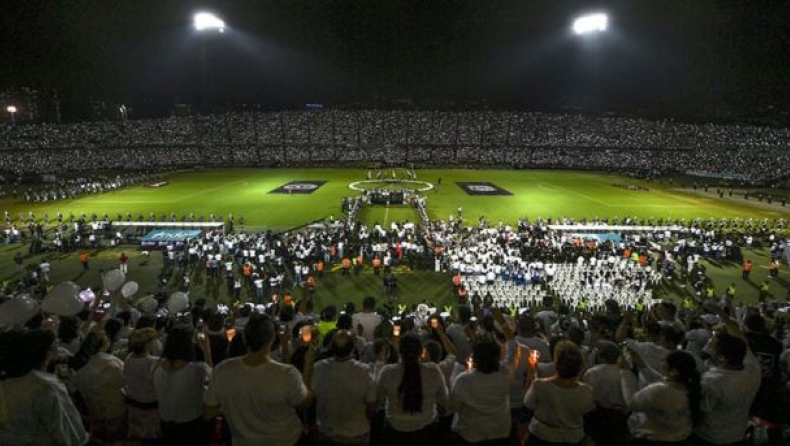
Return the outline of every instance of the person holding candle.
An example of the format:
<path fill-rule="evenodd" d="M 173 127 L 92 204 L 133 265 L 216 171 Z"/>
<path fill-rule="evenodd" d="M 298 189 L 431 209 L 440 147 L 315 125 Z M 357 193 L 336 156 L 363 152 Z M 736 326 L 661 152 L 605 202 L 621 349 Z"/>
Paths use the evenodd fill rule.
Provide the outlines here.
<path fill-rule="evenodd" d="M 528 388 L 524 400 L 525 407 L 534 411 L 529 427 L 530 433 L 527 446 L 539 446 L 557 444 L 580 444 L 585 438 L 584 415 L 595 408 L 592 387 L 580 381 L 579 378 L 584 366 L 584 360 L 580 348 L 569 341 L 559 341 L 554 352 L 554 363 L 557 375 L 544 379 L 535 379 L 539 358 L 530 353 L 528 370 L 525 384 Z"/>
<path fill-rule="evenodd" d="M 494 339 L 488 336 L 480 337 L 473 347 L 474 361 L 468 362 L 474 366 L 468 372 L 459 374 L 454 380 L 450 397 L 452 407 L 456 413 L 453 420 L 452 429 L 461 438 L 459 444 L 476 444 L 483 441 L 487 445 L 505 445 L 510 443 L 511 421 L 509 407 L 509 382 L 501 377 L 500 370 L 500 346 Z"/>

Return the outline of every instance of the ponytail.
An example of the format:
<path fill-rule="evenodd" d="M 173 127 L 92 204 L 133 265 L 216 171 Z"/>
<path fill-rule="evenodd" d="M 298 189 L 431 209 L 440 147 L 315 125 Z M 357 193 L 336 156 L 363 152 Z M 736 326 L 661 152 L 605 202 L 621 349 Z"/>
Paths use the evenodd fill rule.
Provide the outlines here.
<path fill-rule="evenodd" d="M 402 359 L 403 369 L 403 375 L 400 383 L 398 387 L 398 395 L 401 405 L 403 411 L 412 414 L 421 412 L 423 400 L 422 387 L 421 368 L 419 358 L 422 348 L 422 342 L 416 335 L 408 334 L 400 341 L 400 351 Z"/>
<path fill-rule="evenodd" d="M 701 412 L 700 405 L 702 397 L 701 384 L 701 377 L 699 372 L 696 367 L 696 363 L 693 357 L 688 353 L 684 351 L 673 351 L 666 357 L 667 366 L 676 371 L 678 375 L 677 382 L 683 385 L 687 393 L 687 399 L 691 416 L 692 422 L 695 426 L 701 418 Z"/>

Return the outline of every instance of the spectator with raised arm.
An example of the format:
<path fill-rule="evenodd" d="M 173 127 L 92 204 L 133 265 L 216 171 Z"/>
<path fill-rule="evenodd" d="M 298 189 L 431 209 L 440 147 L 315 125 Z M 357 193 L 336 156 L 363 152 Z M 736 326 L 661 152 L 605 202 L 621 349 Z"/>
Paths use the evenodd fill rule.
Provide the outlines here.
<path fill-rule="evenodd" d="M 684 444 L 691 433 L 694 425 L 701 418 L 700 405 L 701 396 L 700 377 L 694 358 L 689 353 L 681 351 L 673 351 L 664 358 L 664 371 L 665 380 L 652 383 L 638 391 L 628 361 L 621 358 L 622 392 L 632 413 L 628 421 L 629 430 L 632 437 L 631 445 Z M 638 354 L 629 348 L 627 355 L 635 363 L 642 361 Z"/>
<path fill-rule="evenodd" d="M 461 444 L 484 444 L 490 446 L 505 446 L 511 443 L 511 420 L 509 406 L 509 382 L 499 373 L 501 349 L 499 343 L 489 336 L 480 336 L 473 347 L 473 369 L 458 375 L 453 382 L 450 398 L 452 407 L 455 412 L 452 429 L 461 439 Z"/>
<path fill-rule="evenodd" d="M 578 444 L 585 439 L 584 416 L 595 408 L 593 390 L 588 384 L 582 383 L 579 379 L 584 367 L 584 359 L 578 346 L 569 341 L 560 341 L 555 348 L 554 353 L 555 376 L 543 379 L 536 379 L 537 361 L 531 362 L 526 380 L 528 389 L 524 398 L 524 406 L 534 411 L 529 427 L 530 433 L 527 446 L 540 446 L 556 444 Z"/>
<path fill-rule="evenodd" d="M 248 352 L 243 356 L 227 359 L 216 367 L 205 400 L 205 417 L 211 419 L 222 413 L 228 422 L 233 439 L 233 444 L 242 446 L 255 445 L 292 446 L 298 442 L 302 433 L 301 423 L 296 413 L 296 408 L 307 408 L 314 398 L 305 383 L 312 381 L 313 362 L 315 358 L 315 344 L 311 345 L 305 356 L 305 366 L 303 375 L 293 366 L 276 361 L 271 358 L 271 348 L 276 335 L 275 323 L 267 314 L 251 313 L 243 333 Z"/>
<path fill-rule="evenodd" d="M 712 337 L 705 349 L 710 356 L 709 362 L 710 368 L 702 374 L 702 415 L 700 423 L 694 428 L 694 434 L 702 445 L 731 445 L 742 444 L 747 430 L 751 405 L 760 387 L 761 376 L 759 363 L 751 351 L 737 323 L 722 313 L 720 316 L 724 323 L 722 327 L 713 331 Z"/>
<path fill-rule="evenodd" d="M 362 446 L 370 443 L 370 420 L 376 407 L 376 387 L 369 366 L 354 359 L 353 355 L 356 343 L 356 336 L 349 330 L 338 330 L 331 336 L 331 358 L 318 361 L 315 365 L 313 374 L 312 387 L 317 403 L 317 420 L 321 444 L 330 445 L 353 445 Z"/>

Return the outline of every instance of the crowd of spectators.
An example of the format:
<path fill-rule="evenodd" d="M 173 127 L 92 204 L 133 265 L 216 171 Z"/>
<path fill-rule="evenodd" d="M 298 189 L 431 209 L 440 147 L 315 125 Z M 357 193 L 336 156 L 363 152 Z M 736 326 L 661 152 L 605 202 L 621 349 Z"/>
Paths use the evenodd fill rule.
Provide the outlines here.
<path fill-rule="evenodd" d="M 600 117 L 502 112 L 360 111 L 328 110 L 221 114 L 205 116 L 113 122 L 0 126 L 0 171 L 16 175 L 110 169 L 156 169 L 201 166 L 252 166 L 321 165 L 344 163 L 380 163 L 461 166 L 501 166 L 531 168 L 614 169 L 646 175 L 691 171 L 708 176 L 773 186 L 786 178 L 782 166 L 788 162 L 789 129 L 739 125 L 703 125 L 665 121 L 652 121 L 623 117 Z"/>
<path fill-rule="evenodd" d="M 281 234 L 209 231 L 181 247 L 162 250 L 166 272 L 158 297 L 107 310 L 99 299 L 74 318 L 40 313 L 25 323 L 29 330 L 0 333 L 5 417 L 0 422 L 2 444 L 45 444 L 53 437 L 66 444 L 82 444 L 90 437 L 105 444 L 123 438 L 192 445 L 233 440 L 234 444 L 476 444 L 516 444 L 520 436 L 531 444 L 576 444 L 590 437 L 602 444 L 665 442 L 683 444 L 729 444 L 745 438 L 751 414 L 774 424 L 761 424 L 774 436 L 782 436 L 775 426 L 787 422 L 782 416 L 789 355 L 782 308 L 769 304 L 754 308 L 733 305 L 734 288 L 718 295 L 706 284 L 701 258 L 718 255 L 709 248 L 722 246 L 722 256 L 756 241 L 773 244 L 771 254 L 779 259 L 785 252 L 768 222 L 750 222 L 748 235 L 722 231 L 719 220 L 696 221 L 676 230 L 644 228 L 621 235 L 622 239 L 588 240 L 548 228 L 551 223 L 578 223 L 570 220 L 520 220 L 516 226 L 491 225 L 484 219 L 474 226 L 464 225 L 461 211 L 450 221 L 433 222 L 422 230 L 412 223 L 369 226 L 331 222 Z M 314 285 L 337 264 L 350 281 L 358 274 L 380 274 L 387 288 L 389 270 L 400 264 L 452 273 L 456 305 L 440 309 L 366 297 L 359 313 L 352 306 L 315 308 Z M 226 281 L 231 305 L 208 305 L 200 298 L 188 312 L 169 312 L 168 289 L 190 290 L 189 271 L 204 275 L 206 281 Z M 700 300 L 683 302 L 681 307 L 645 295 L 671 266 L 682 271 L 676 277 L 699 288 Z M 28 269 L 25 278 L 4 293 L 45 295 L 50 263 Z M 507 285 L 499 298 L 463 293 L 463 287 Z M 523 305 L 517 302 L 521 288 L 547 291 Z M 588 222 L 603 229 L 609 223 Z M 118 261 L 128 268 L 128 257 Z"/>
<path fill-rule="evenodd" d="M 239 444 L 307 445 L 594 444 L 651 444 L 712 445 L 741 444 L 756 423 L 778 442 L 786 416 L 789 346 L 784 314 L 772 307 L 740 308 L 734 312 L 715 298 L 681 310 L 667 302 L 629 312 L 612 300 L 600 311 L 573 311 L 549 299 L 530 311 L 512 315 L 496 307 L 485 305 L 477 311 L 464 304 L 442 313 L 421 304 L 391 313 L 366 296 L 361 309 L 328 305 L 315 314 L 313 301 L 306 292 L 302 298 L 262 306 L 212 307 L 200 298 L 189 311 L 169 314 L 161 305 L 126 305 L 113 317 L 103 313 L 100 299 L 73 318 L 40 314 L 25 323 L 26 328 L 0 332 L 1 405 L 0 440 L 6 445 L 29 444 L 111 444 L 122 439 L 171 445 Z"/>
<path fill-rule="evenodd" d="M 761 432 L 778 445 L 789 419 L 790 330 L 786 330 L 786 309 L 766 301 L 757 306 L 734 305 L 735 284 L 717 295 L 705 275 L 704 258 L 739 260 L 739 250 L 760 242 L 770 247 L 773 266 L 790 250 L 775 234 L 786 227 L 785 220 L 698 219 L 686 220 L 620 217 L 521 219 L 514 227 L 481 219 L 475 226 L 464 221 L 461 211 L 445 220 L 428 222 L 423 201 L 416 203 L 423 221 L 366 226 L 353 220 L 361 200 L 351 200 L 349 218 L 285 232 L 208 231 L 183 245 L 164 248 L 162 283 L 140 285 L 158 291 L 155 297 L 105 307 L 99 297 L 75 317 L 37 313 L 13 329 L 0 329 L 0 444 L 112 444 L 123 439 L 149 444 L 328 445 L 559 444 L 710 445 L 739 444 Z M 0 168 L 7 177 L 93 170 L 161 170 L 187 167 L 305 165 L 343 162 L 616 169 L 653 173 L 691 171 L 754 183 L 782 180 L 788 142 L 786 129 L 697 125 L 629 119 L 519 113 L 323 111 L 223 115 L 109 123 L 1 127 Z M 401 304 L 391 270 L 398 265 L 452 274 L 452 305 L 438 310 L 433 304 Z M 381 275 L 385 299 L 365 298 L 360 312 L 352 304 L 316 306 L 315 286 L 334 266 L 350 280 L 361 273 Z M 60 213 L 54 237 L 60 245 L 100 247 L 102 236 L 120 242 L 108 215 L 64 219 Z M 96 192 L 160 178 L 136 174 L 107 178 L 84 174 L 67 183 L 25 191 L 31 202 Z M 45 297 L 52 265 L 46 259 L 25 269 L 21 255 L 17 264 L 19 279 L 2 289 L 2 300 Z M 227 283 L 227 301 L 212 306 L 197 298 L 187 311 L 170 311 L 168 291 L 189 292 L 194 276 Z M 653 294 L 659 283 L 676 280 L 691 284 L 698 293 L 677 306 Z M 605 234 L 609 225 L 640 228 L 593 240 L 551 228 L 557 225 L 583 225 Z M 43 239 L 38 215 L 18 217 Z M 20 239 L 12 225 L 5 232 L 6 243 Z M 118 267 L 128 269 L 130 259 L 122 254 Z"/>

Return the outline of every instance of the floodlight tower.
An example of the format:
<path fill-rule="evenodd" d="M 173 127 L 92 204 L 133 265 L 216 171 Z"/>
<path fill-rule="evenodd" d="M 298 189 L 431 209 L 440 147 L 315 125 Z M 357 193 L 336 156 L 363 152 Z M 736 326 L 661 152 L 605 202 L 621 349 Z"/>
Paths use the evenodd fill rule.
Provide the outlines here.
<path fill-rule="evenodd" d="M 578 16 L 574 19 L 571 26 L 571 30 L 580 49 L 577 62 L 577 72 L 581 85 L 583 102 L 594 105 L 596 101 L 603 93 L 607 81 L 603 74 L 604 61 L 602 57 L 605 53 L 604 48 L 607 44 L 605 36 L 609 27 L 609 18 L 605 12 L 597 11 Z"/>
<path fill-rule="evenodd" d="M 16 125 L 15 124 L 15 115 L 17 111 L 17 107 L 13 105 L 9 105 L 6 110 L 10 115 L 10 121 L 12 126 Z"/>
<path fill-rule="evenodd" d="M 207 40 L 210 35 L 216 33 L 221 34 L 225 32 L 225 22 L 214 13 L 206 12 L 198 12 L 193 17 L 193 24 L 194 28 L 201 36 L 201 68 L 202 76 L 201 80 L 202 84 L 202 112 L 208 111 L 209 102 L 208 85 L 208 57 Z"/>

